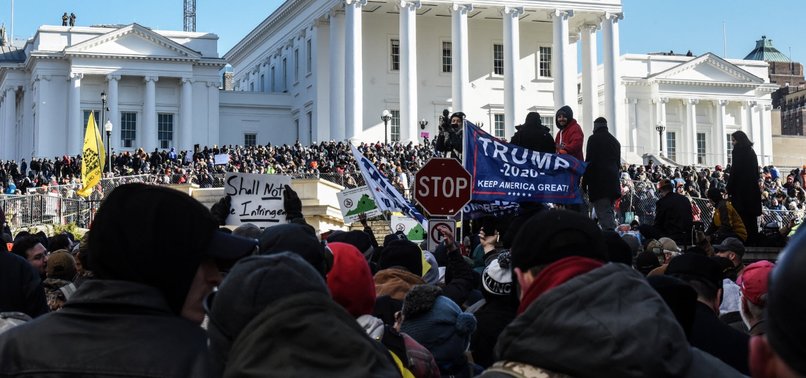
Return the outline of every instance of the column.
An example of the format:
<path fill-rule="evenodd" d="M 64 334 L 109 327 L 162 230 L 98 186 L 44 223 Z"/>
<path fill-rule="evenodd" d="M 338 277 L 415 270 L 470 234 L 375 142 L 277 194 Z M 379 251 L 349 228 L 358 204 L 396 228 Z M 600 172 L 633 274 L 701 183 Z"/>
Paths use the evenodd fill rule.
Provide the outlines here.
<path fill-rule="evenodd" d="M 467 15 L 473 8 L 472 4 L 453 4 L 452 9 L 452 50 L 453 54 L 452 65 L 453 70 L 452 75 L 452 108 L 454 112 L 459 111 L 467 112 L 466 104 L 470 95 L 469 71 L 468 32 Z"/>
<path fill-rule="evenodd" d="M 593 25 L 584 25 L 581 30 L 582 36 L 582 80 L 583 116 L 582 125 L 592 128 L 593 122 L 599 113 L 598 106 L 599 103 L 598 98 L 597 51 L 596 34 L 597 26 Z"/>
<path fill-rule="evenodd" d="M 107 105 L 109 110 L 107 113 L 107 119 L 111 121 L 113 125 L 113 132 L 109 142 L 106 142 L 110 144 L 110 152 L 113 148 L 117 152 L 120 138 L 116 138 L 115 135 L 120 135 L 121 121 L 119 113 L 119 97 L 118 84 L 122 76 L 111 74 L 107 76 L 107 82 L 108 86 L 107 91 Z M 106 135 L 102 127 L 100 130 L 105 137 Z"/>
<path fill-rule="evenodd" d="M 604 73 L 603 77 L 604 85 L 604 100 L 605 106 L 604 113 L 610 124 L 614 125 L 612 131 L 614 136 L 620 139 L 623 138 L 623 127 L 619 125 L 618 114 L 618 107 L 620 103 L 618 100 L 618 92 L 620 84 L 620 79 L 618 67 L 619 53 L 619 35 L 618 22 L 623 16 L 619 13 L 606 13 L 602 22 L 603 28 L 603 63 Z"/>
<path fill-rule="evenodd" d="M 728 160 L 727 155 L 727 144 L 725 118 L 725 109 L 727 104 L 727 100 L 714 100 L 715 107 L 717 131 L 716 146 L 719 146 L 717 150 L 720 157 L 716 163 L 725 166 Z"/>
<path fill-rule="evenodd" d="M 419 138 L 417 133 L 418 129 L 418 92 L 417 88 L 418 82 L 417 68 L 416 11 L 421 5 L 419 1 L 410 1 L 402 0 L 400 4 L 399 36 L 400 40 L 400 83 L 399 87 L 400 93 L 400 108 L 401 142 L 417 142 Z"/>
<path fill-rule="evenodd" d="M 520 59 L 519 40 L 519 21 L 520 17 L 523 13 L 523 8 L 519 7 L 504 7 L 502 11 L 503 21 L 504 61 L 504 94 L 505 136 L 510 139 L 515 132 L 515 125 L 521 123 L 525 116 L 522 114 L 520 100 L 520 96 L 518 94 L 520 86 L 519 63 Z"/>
<path fill-rule="evenodd" d="M 683 138 L 684 140 L 684 149 L 687 153 L 688 159 L 680 159 L 687 164 L 697 164 L 697 128 L 696 107 L 699 101 L 698 99 L 689 99 L 686 103 L 687 107 L 687 123 Z"/>
<path fill-rule="evenodd" d="M 345 69 L 345 106 L 346 138 L 355 141 L 363 131 L 363 70 L 362 65 L 363 61 L 362 46 L 362 8 L 367 4 L 366 0 L 346 0 L 345 10 L 346 14 L 345 23 L 346 56 Z"/>
<path fill-rule="evenodd" d="M 556 10 L 552 13 L 553 27 L 553 35 L 552 64 L 554 80 L 554 101 L 556 110 L 565 105 L 574 107 L 576 101 L 569 101 L 572 94 L 566 93 L 569 87 L 566 82 L 572 77 L 576 76 L 576 72 L 567 72 L 569 68 L 565 65 L 569 51 L 569 18 L 573 16 L 573 10 Z"/>
<path fill-rule="evenodd" d="M 151 153 L 157 146 L 157 125 L 156 102 L 156 82 L 160 79 L 156 76 L 144 76 L 145 86 L 145 90 L 143 110 L 143 127 L 142 138 L 136 138 L 142 141 L 141 146 L 147 153 Z"/>
<path fill-rule="evenodd" d="M 345 29 L 343 12 L 339 10 L 335 10 L 330 13 L 329 36 L 329 74 L 330 78 L 329 82 L 330 88 L 330 140 L 343 141 L 345 138 L 345 75 Z"/>
<path fill-rule="evenodd" d="M 759 118 L 758 127 L 754 128 L 757 130 L 759 146 L 757 150 L 760 156 L 759 160 L 759 164 L 763 166 L 769 164 L 770 158 L 770 154 L 767 148 L 767 132 L 769 129 L 765 123 L 766 119 L 770 105 L 765 105 L 759 104 L 758 108 Z"/>
<path fill-rule="evenodd" d="M 629 139 L 629 151 L 633 153 L 637 153 L 638 135 L 638 116 L 637 105 L 639 100 L 634 98 L 632 99 L 628 99 L 628 109 L 629 107 L 628 123 L 630 128 Z"/>
<path fill-rule="evenodd" d="M 16 139 L 14 134 L 16 130 L 15 126 L 16 112 L 16 91 L 14 87 L 7 87 L 4 92 L 4 98 L 2 103 L 4 118 L 4 134 L 3 132 L 5 151 L 3 154 L 6 159 L 17 159 L 18 157 L 15 150 L 13 141 Z"/>
<path fill-rule="evenodd" d="M 192 113 L 193 115 L 192 103 L 193 91 L 191 78 L 181 78 L 180 115 L 180 124 L 178 136 L 175 144 L 177 151 L 186 150 L 191 150 L 193 145 L 193 128 Z"/>
<path fill-rule="evenodd" d="M 66 150 L 69 155 L 75 155 L 81 153 L 82 149 L 84 132 L 86 125 L 82 125 L 83 121 L 80 105 L 81 80 L 84 74 L 78 73 L 72 73 L 70 76 L 70 83 L 68 109 L 68 125 L 66 143 Z"/>
<path fill-rule="evenodd" d="M 745 113 L 743 119 L 743 129 L 748 136 L 751 141 L 755 143 L 754 136 L 753 113 L 753 109 L 756 105 L 756 101 L 746 101 L 744 105 L 745 105 Z"/>
<path fill-rule="evenodd" d="M 208 111 L 207 115 L 208 135 L 207 145 L 209 146 L 221 144 L 220 127 L 219 99 L 220 93 L 219 87 L 221 86 L 220 82 L 214 81 L 210 81 L 206 83 L 208 92 L 207 99 L 207 103 Z"/>

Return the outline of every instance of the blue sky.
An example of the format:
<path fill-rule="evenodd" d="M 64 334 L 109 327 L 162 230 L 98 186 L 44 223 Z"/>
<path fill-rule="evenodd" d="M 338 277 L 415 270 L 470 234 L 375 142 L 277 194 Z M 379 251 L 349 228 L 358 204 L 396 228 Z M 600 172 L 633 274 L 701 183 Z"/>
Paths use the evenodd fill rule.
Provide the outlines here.
<path fill-rule="evenodd" d="M 711 51 L 721 56 L 723 52 L 723 21 L 727 34 L 727 57 L 742 58 L 754 47 L 755 41 L 764 35 L 773 40 L 775 46 L 789 56 L 789 49 L 794 60 L 806 63 L 806 46 L 800 38 L 802 26 L 794 16 L 790 19 L 782 19 L 783 15 L 806 15 L 806 0 L 781 0 L 774 2 L 775 7 L 761 7 L 765 2 L 750 0 L 622 0 L 625 16 L 620 27 L 621 53 L 641 53 L 673 50 L 678 54 L 690 50 L 696 55 Z M 183 0 L 15 0 L 15 34 L 17 38 L 32 36 L 40 24 L 61 24 L 61 15 L 64 11 L 77 13 L 77 25 L 128 23 L 135 22 L 157 29 L 181 30 L 183 23 L 182 12 Z M 213 32 L 219 35 L 219 51 L 222 55 L 227 51 L 281 4 L 283 0 L 197 0 L 197 30 Z M 4 22 L 9 33 L 11 0 L 0 0 L 0 22 Z"/>

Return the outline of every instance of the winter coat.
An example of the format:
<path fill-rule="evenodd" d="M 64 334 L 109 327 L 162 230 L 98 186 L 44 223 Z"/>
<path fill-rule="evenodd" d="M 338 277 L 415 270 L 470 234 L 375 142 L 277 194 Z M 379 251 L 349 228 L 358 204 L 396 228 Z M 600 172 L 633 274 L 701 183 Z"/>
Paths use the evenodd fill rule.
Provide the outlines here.
<path fill-rule="evenodd" d="M 729 179 L 726 188 L 732 202 L 738 213 L 742 216 L 760 216 L 762 212 L 761 201 L 761 192 L 758 183 L 759 179 L 757 155 L 751 146 L 736 146 L 732 152 L 732 161 Z"/>
<path fill-rule="evenodd" d="M 484 368 L 491 366 L 495 361 L 493 354 L 493 349 L 499 336 L 502 332 L 511 322 L 515 318 L 518 306 L 518 301 L 513 298 L 505 297 L 492 298 L 491 294 L 485 304 L 474 313 L 478 324 L 476 331 L 472 334 L 470 347 L 474 362 Z"/>
<path fill-rule="evenodd" d="M 747 238 L 747 231 L 740 216 L 729 200 L 723 200 L 715 207 L 712 224 L 706 232 L 706 235 L 715 235 L 713 243 L 720 243 L 726 237 L 734 236 L 739 238 L 745 242 Z"/>
<path fill-rule="evenodd" d="M 526 148 L 530 150 L 553 154 L 556 152 L 554 139 L 551 136 L 549 128 L 541 124 L 539 117 L 527 117 L 527 121 L 524 125 L 520 126 L 519 130 L 514 134 L 510 142 L 515 145 Z"/>
<path fill-rule="evenodd" d="M 590 201 L 594 201 L 604 198 L 615 200 L 621 197 L 620 176 L 620 172 L 621 156 L 620 152 L 621 146 L 617 139 L 609 133 L 606 127 L 601 127 L 594 130 L 588 141 L 586 155 L 588 165 L 583 177 L 583 187 L 587 189 L 588 194 Z"/>
<path fill-rule="evenodd" d="M 712 356 L 689 346 L 684 333 L 671 311 L 655 290 L 651 288 L 640 273 L 625 265 L 612 263 L 576 277 L 544 293 L 507 327 L 499 338 L 495 349 L 499 360 L 578 377 L 737 377 L 739 373 Z M 507 377 L 516 375 L 504 369 L 494 369 L 484 373 L 481 377 Z"/>
<path fill-rule="evenodd" d="M 691 333 L 691 345 L 704 351 L 721 360 L 744 374 L 749 374 L 748 358 L 749 354 L 749 336 L 732 328 L 728 325 L 719 320 L 716 313 L 704 303 L 697 302 Z"/>
<path fill-rule="evenodd" d="M 137 283 L 115 280 L 91 280 L 86 282 L 73 295 L 60 311 L 45 315 L 10 330 L 0 336 L 0 376 L 104 376 L 137 377 L 210 377 L 207 337 L 203 329 L 196 324 L 175 314 L 157 288 Z"/>
<path fill-rule="evenodd" d="M 654 220 L 654 225 L 662 237 L 663 236 L 673 239 L 679 245 L 689 245 L 691 242 L 691 232 L 693 224 L 693 217 L 691 203 L 687 197 L 674 192 L 670 192 L 665 196 L 657 200 L 656 211 L 656 216 Z"/>
<path fill-rule="evenodd" d="M 420 277 L 414 274 L 404 270 L 394 268 L 390 268 L 379 271 L 374 277 L 377 297 L 388 296 L 395 300 L 402 301 L 411 288 L 416 285 L 425 284 L 425 281 Z"/>
<path fill-rule="evenodd" d="M 352 316 L 325 294 L 314 292 L 305 292 L 277 300 L 250 321 L 233 342 L 223 377 L 289 377 L 294 376 L 321 377 L 399 377 L 400 373 L 388 351 L 379 343 L 370 338 Z"/>
<path fill-rule="evenodd" d="M 581 161 L 584 161 L 583 149 L 584 135 L 581 127 L 573 117 L 573 113 L 570 113 L 567 124 L 562 128 L 558 123 L 556 127 L 560 128 L 555 137 L 556 153 L 563 151 Z M 570 112 L 570 107 L 566 106 L 557 111 L 557 113 L 565 109 L 567 113 Z"/>

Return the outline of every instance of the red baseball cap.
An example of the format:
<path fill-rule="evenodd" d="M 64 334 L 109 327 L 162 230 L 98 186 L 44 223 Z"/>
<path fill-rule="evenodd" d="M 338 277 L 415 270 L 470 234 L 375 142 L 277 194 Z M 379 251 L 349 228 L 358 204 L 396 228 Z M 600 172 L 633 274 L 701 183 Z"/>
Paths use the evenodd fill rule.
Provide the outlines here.
<path fill-rule="evenodd" d="M 762 300 L 762 296 L 768 293 L 768 288 L 769 276 L 775 265 L 771 262 L 763 260 L 749 265 L 745 268 L 740 277 L 738 277 L 737 282 L 744 297 L 754 304 L 759 306 L 763 306 L 765 301 Z"/>

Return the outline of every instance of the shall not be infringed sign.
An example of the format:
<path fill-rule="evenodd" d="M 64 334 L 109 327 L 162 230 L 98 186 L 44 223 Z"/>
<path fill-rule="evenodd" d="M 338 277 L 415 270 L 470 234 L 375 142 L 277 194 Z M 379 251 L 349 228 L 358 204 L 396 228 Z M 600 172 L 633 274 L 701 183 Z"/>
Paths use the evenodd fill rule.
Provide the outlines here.
<path fill-rule="evenodd" d="M 225 194 L 231 196 L 231 205 L 229 214 L 226 221 L 227 225 L 238 225 L 246 223 L 251 223 L 262 228 L 270 227 L 279 224 L 287 223 L 284 207 L 284 197 L 285 185 L 291 185 L 291 177 L 283 175 L 271 175 L 231 172 L 226 175 L 224 187 Z"/>

